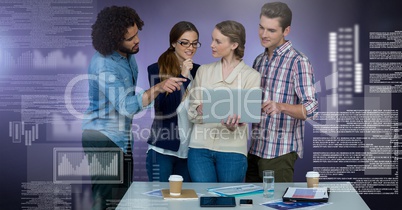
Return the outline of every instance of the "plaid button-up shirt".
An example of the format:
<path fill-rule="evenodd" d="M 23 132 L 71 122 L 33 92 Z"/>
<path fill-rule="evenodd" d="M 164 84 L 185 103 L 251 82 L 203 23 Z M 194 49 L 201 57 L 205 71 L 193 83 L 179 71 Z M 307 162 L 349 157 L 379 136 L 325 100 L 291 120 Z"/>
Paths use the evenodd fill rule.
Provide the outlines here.
<path fill-rule="evenodd" d="M 307 109 L 307 118 L 313 117 L 317 111 L 318 105 L 316 91 L 314 85 L 314 78 L 313 69 L 307 57 L 293 48 L 291 42 L 287 42 L 275 49 L 271 60 L 269 60 L 267 49 L 264 53 L 258 55 L 253 64 L 253 68 L 260 72 L 261 76 L 261 84 L 264 94 L 264 101 L 268 99 L 280 103 L 295 104 L 293 105 L 301 104 Z M 295 151 L 301 159 L 303 155 L 303 145 L 305 121 L 293 118 L 287 115 L 282 113 L 272 116 L 262 113 L 260 123 L 255 123 L 252 125 L 251 146 L 249 152 L 259 157 L 268 159 L 273 158 Z"/>

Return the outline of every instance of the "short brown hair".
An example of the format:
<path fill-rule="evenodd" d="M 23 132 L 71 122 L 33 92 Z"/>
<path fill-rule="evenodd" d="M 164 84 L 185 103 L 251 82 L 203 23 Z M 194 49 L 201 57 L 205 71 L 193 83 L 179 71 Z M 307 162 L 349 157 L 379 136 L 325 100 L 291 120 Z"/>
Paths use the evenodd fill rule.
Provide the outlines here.
<path fill-rule="evenodd" d="M 272 3 L 267 3 L 262 6 L 260 16 L 264 16 L 268 18 L 280 18 L 279 22 L 281 26 L 283 31 L 289 26 L 291 25 L 292 17 L 292 12 L 286 3 L 280 2 L 270 2 Z"/>

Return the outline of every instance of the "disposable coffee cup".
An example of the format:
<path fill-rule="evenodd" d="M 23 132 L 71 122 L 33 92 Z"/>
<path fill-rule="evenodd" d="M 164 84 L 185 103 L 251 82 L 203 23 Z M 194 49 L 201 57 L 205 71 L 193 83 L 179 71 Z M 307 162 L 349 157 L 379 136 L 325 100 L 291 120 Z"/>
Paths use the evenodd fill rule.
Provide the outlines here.
<path fill-rule="evenodd" d="M 307 187 L 310 188 L 318 187 L 319 182 L 319 178 L 320 174 L 317 172 L 313 171 L 309 171 L 308 173 L 307 171 L 306 177 L 307 183 Z"/>
<path fill-rule="evenodd" d="M 183 179 L 183 177 L 179 175 L 172 175 L 169 177 L 170 195 L 175 196 L 180 196 L 181 194 Z"/>

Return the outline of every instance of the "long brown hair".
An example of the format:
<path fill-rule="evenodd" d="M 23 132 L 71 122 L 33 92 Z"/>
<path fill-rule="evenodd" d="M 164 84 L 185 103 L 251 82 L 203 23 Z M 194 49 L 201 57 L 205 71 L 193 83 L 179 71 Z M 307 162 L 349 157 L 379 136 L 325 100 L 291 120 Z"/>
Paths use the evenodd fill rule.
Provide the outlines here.
<path fill-rule="evenodd" d="M 175 48 L 171 44 L 176 43 L 183 34 L 188 31 L 192 31 L 196 32 L 196 33 L 199 38 L 199 33 L 195 25 L 190 22 L 185 21 L 181 21 L 181 22 L 176 23 L 172 28 L 169 35 L 169 48 L 159 57 L 158 62 L 159 70 L 159 74 L 161 81 L 165 80 L 172 76 L 175 77 L 179 76 L 181 74 L 181 70 L 179 61 L 177 57 L 174 52 L 175 52 Z"/>

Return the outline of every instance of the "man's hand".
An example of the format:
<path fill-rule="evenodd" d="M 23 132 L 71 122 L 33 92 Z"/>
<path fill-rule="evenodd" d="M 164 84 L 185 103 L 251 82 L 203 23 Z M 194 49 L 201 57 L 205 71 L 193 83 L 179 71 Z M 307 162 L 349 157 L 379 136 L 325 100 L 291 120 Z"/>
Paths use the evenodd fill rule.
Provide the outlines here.
<path fill-rule="evenodd" d="M 277 114 L 283 113 L 284 114 L 297 119 L 305 120 L 307 119 L 306 112 L 306 108 L 301 104 L 295 104 L 277 103 L 273 101 L 267 100 L 269 101 L 265 101 L 262 105 L 262 112 L 268 115 L 273 116 Z"/>
<path fill-rule="evenodd" d="M 176 90 L 180 90 L 180 85 L 187 80 L 184 78 L 180 78 L 172 77 L 170 78 L 165 80 L 153 86 L 146 91 L 144 93 L 142 99 L 142 104 L 144 107 L 150 104 L 160 93 L 164 93 L 166 92 L 171 93 Z"/>
<path fill-rule="evenodd" d="M 157 93 L 166 93 L 164 92 L 172 93 L 173 91 L 180 90 L 180 86 L 187 80 L 184 78 L 171 77 L 161 82 L 156 85 L 155 85 Z"/>
<path fill-rule="evenodd" d="M 270 100 L 266 100 L 262 105 L 262 112 L 268 115 L 272 116 L 276 114 L 278 114 L 282 112 L 282 109 L 280 104 Z"/>

